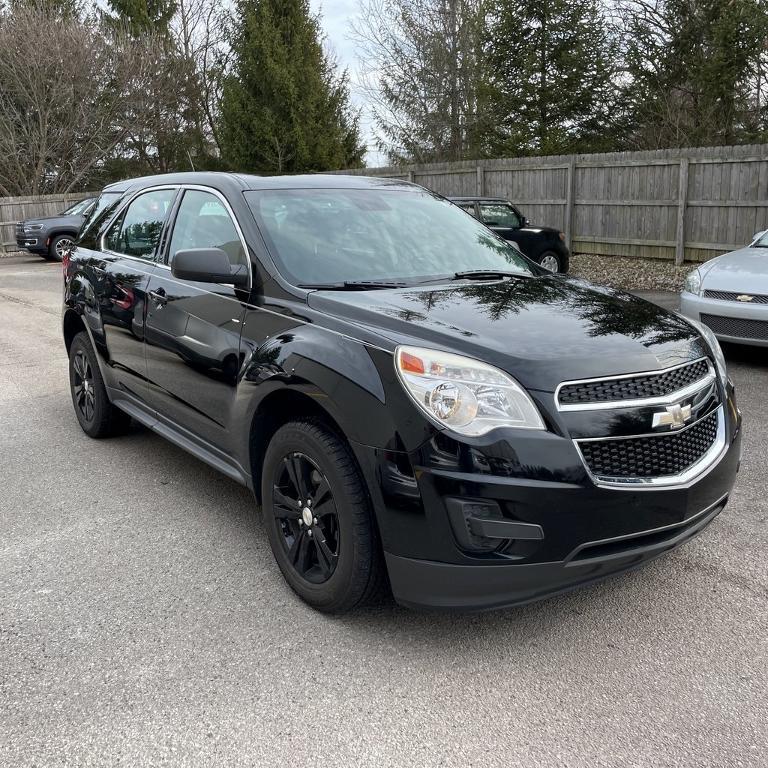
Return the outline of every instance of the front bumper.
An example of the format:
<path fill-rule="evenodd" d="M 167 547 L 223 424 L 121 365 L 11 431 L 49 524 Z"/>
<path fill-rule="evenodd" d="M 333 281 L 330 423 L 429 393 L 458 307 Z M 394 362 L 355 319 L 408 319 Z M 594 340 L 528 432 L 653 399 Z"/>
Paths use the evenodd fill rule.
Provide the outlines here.
<path fill-rule="evenodd" d="M 30 233 L 22 235 L 16 234 L 16 244 L 19 249 L 27 250 L 34 253 L 43 253 L 47 251 L 47 236 L 40 234 L 42 233 Z"/>
<path fill-rule="evenodd" d="M 724 499 L 681 523 L 616 539 L 586 544 L 579 547 L 565 561 L 514 565 L 489 565 L 482 567 L 424 561 L 385 554 L 392 591 L 398 602 L 407 607 L 423 609 L 487 610 L 523 604 L 578 588 L 610 576 L 637 568 L 686 542 L 704 529 L 723 509 L 728 499 Z"/>
<path fill-rule="evenodd" d="M 727 301 L 700 296 L 685 291 L 681 292 L 681 314 L 711 327 L 717 338 L 722 341 L 755 346 L 768 346 L 768 304 L 754 304 L 749 302 Z M 726 320 L 726 323 L 707 321 L 711 317 Z M 762 338 L 756 337 L 757 331 Z"/>
<path fill-rule="evenodd" d="M 730 391 L 726 405 L 726 443 L 719 457 L 690 482 L 670 487 L 600 487 L 586 474 L 571 440 L 547 433 L 531 433 L 491 444 L 459 445 L 454 460 L 452 447 L 442 435 L 410 455 L 354 446 L 375 505 L 393 595 L 402 605 L 431 609 L 484 610 L 524 603 L 568 590 L 638 566 L 676 548 L 703 530 L 723 510 L 734 483 L 741 456 L 741 419 Z M 508 537 L 507 543 L 478 552 L 473 546 L 483 535 Z M 501 515 L 483 518 L 483 509 L 496 509 Z M 457 523 L 456 507 L 463 509 Z M 460 529 L 465 521 L 469 535 Z"/>

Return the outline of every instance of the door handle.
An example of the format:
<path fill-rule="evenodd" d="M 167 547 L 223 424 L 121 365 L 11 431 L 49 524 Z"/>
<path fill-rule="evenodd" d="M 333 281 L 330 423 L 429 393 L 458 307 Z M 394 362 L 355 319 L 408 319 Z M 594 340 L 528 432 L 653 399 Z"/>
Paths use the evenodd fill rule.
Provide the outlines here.
<path fill-rule="evenodd" d="M 162 307 L 166 305 L 168 300 L 166 295 L 166 291 L 161 287 L 155 291 L 151 291 L 147 294 L 158 307 Z"/>

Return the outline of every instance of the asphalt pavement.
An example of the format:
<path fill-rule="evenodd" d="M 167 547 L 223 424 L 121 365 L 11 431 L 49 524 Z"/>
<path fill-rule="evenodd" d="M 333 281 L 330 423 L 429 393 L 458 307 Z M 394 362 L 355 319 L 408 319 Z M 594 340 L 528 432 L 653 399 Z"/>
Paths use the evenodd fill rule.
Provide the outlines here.
<path fill-rule="evenodd" d="M 142 427 L 125 437 L 97 442 L 83 435 L 73 413 L 67 385 L 67 362 L 59 328 L 60 267 L 32 256 L 0 259 L 0 766 L 201 765 L 376 766 L 768 766 L 768 350 L 727 349 L 745 420 L 744 462 L 728 509 L 697 539 L 639 571 L 523 608 L 478 615 L 419 614 L 389 605 L 340 618 L 321 616 L 299 602 L 282 582 L 248 492 Z"/>

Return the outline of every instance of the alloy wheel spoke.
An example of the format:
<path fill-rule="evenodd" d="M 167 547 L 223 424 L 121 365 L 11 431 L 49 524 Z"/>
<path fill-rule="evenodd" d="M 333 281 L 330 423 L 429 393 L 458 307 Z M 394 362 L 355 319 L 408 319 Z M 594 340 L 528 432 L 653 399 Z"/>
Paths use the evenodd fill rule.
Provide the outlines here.
<path fill-rule="evenodd" d="M 306 483 L 304 473 L 303 461 L 300 456 L 295 454 L 284 459 L 284 460 L 291 482 L 297 493 L 297 498 L 304 500 L 307 498 Z"/>
<path fill-rule="evenodd" d="M 331 495 L 329 483 L 325 477 L 322 477 L 320 482 L 313 492 L 313 504 L 315 508 L 317 508 L 331 499 Z"/>
<path fill-rule="evenodd" d="M 313 540 L 315 544 L 318 558 L 318 563 L 323 574 L 327 579 L 333 573 L 338 556 L 330 550 L 328 544 L 322 531 L 319 527 L 315 526 Z"/>
<path fill-rule="evenodd" d="M 283 519 L 297 519 L 301 516 L 301 511 L 298 506 L 298 500 L 290 499 L 277 488 L 273 488 L 273 506 L 275 517 Z"/>

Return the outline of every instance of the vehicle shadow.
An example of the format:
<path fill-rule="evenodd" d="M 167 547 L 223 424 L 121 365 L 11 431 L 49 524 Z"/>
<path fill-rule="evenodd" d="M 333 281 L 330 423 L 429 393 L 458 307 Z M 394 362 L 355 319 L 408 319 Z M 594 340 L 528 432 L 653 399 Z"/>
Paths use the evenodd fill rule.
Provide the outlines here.
<path fill-rule="evenodd" d="M 723 342 L 721 345 L 727 363 L 736 363 L 764 369 L 768 369 L 768 348 Z"/>

